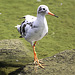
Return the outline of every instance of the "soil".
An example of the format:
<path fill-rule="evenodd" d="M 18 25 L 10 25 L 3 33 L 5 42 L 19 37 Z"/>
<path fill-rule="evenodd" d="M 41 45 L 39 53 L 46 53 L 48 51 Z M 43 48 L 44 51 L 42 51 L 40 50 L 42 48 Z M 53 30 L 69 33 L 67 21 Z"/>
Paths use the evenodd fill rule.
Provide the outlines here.
<path fill-rule="evenodd" d="M 51 57 L 48 57 L 44 59 L 41 59 L 40 62 L 43 62 L 44 66 L 43 64 L 44 68 L 45 69 L 38 67 L 40 66 L 36 66 L 32 63 L 31 63 L 27 65 L 20 71 L 19 75 L 61 75 L 59 74 L 64 75 L 75 75 L 75 49 L 71 50 L 67 50 L 55 55 Z"/>
<path fill-rule="evenodd" d="M 70 50 L 66 50 L 57 54 L 53 55 L 55 56 L 49 57 L 42 59 L 39 60 L 40 62 L 44 67 L 44 69 L 40 67 L 37 65 L 35 66 L 32 60 L 33 58 L 33 53 L 25 47 L 21 41 L 17 39 L 14 39 L 10 40 L 4 40 L 0 41 L 0 75 L 75 75 L 75 49 Z"/>

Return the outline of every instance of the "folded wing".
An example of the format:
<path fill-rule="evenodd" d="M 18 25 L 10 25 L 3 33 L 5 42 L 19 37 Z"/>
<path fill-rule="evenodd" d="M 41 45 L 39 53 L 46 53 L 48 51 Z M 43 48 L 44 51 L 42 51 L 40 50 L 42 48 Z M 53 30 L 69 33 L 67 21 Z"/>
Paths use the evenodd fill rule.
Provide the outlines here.
<path fill-rule="evenodd" d="M 25 19 L 21 24 L 21 25 L 14 26 L 18 29 L 18 30 L 21 35 L 20 37 L 25 37 L 29 29 L 33 27 L 33 24 L 36 19 L 36 17 L 29 15 L 27 15 L 22 18 L 26 18 Z"/>

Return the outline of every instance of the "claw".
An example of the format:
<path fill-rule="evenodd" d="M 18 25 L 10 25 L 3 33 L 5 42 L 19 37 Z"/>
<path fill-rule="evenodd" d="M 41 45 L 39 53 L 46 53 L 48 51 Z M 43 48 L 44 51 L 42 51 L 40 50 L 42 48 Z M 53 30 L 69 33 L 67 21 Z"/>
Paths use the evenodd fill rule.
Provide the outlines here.
<path fill-rule="evenodd" d="M 43 67 L 39 62 L 39 66 L 44 69 L 44 65 Z"/>
<path fill-rule="evenodd" d="M 43 67 L 41 63 L 40 65 L 38 58 L 37 60 L 34 60 L 35 68 L 38 64 L 38 66 L 44 69 L 44 65 Z"/>

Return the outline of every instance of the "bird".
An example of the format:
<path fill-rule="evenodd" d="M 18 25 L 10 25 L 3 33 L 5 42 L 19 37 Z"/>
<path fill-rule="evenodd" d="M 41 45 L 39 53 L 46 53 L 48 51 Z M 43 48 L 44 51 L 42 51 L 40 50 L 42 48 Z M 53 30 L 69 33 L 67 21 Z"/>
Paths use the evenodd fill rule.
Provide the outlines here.
<path fill-rule="evenodd" d="M 39 61 L 35 50 L 35 46 L 37 42 L 38 41 L 42 39 L 48 32 L 48 28 L 47 21 L 45 17 L 45 15 L 50 15 L 54 16 L 58 18 L 58 16 L 57 16 L 51 12 L 50 11 L 48 7 L 49 6 L 44 5 L 40 5 L 37 9 L 37 17 L 30 15 L 26 15 L 22 17 L 22 18 L 26 19 L 20 24 L 22 25 L 19 25 L 15 26 L 20 34 L 21 35 L 20 38 L 25 38 L 25 40 L 26 40 L 32 45 L 34 54 L 34 62 L 35 66 L 37 63 L 39 67 L 44 68 L 44 67 Z"/>

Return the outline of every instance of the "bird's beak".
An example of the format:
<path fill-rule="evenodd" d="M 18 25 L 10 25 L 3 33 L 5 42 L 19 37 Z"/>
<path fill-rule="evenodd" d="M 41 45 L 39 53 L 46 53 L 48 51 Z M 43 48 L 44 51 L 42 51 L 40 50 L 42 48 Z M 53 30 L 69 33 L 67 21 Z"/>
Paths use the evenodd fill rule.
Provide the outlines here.
<path fill-rule="evenodd" d="M 58 18 L 59 17 L 54 14 L 50 12 L 48 12 L 48 14 L 54 16 Z"/>

